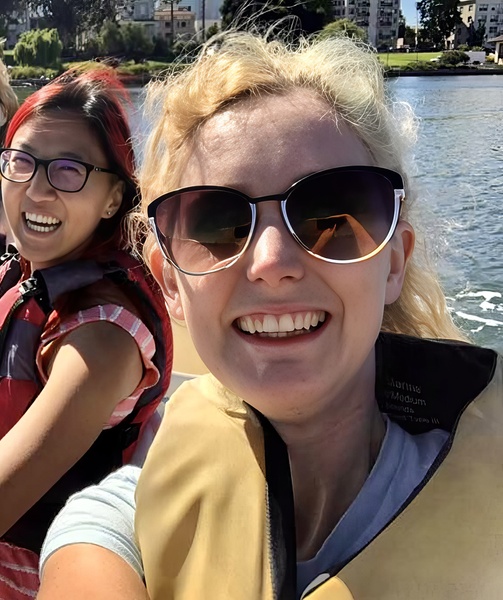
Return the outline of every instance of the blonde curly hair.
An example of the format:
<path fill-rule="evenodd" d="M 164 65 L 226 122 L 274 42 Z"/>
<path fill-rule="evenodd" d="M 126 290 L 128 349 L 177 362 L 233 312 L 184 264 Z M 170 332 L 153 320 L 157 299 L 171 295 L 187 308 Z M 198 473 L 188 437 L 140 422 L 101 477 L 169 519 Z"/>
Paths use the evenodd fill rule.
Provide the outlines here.
<path fill-rule="evenodd" d="M 407 177 L 407 166 L 411 143 L 416 137 L 416 121 L 408 105 L 391 102 L 386 92 L 381 66 L 371 49 L 346 37 L 304 39 L 294 45 L 249 32 L 224 32 L 206 44 L 193 64 L 182 70 L 168 74 L 165 79 L 150 83 L 147 98 L 147 110 L 153 120 L 151 132 L 147 140 L 139 178 L 142 195 L 142 211 L 145 218 L 147 206 L 158 196 L 178 187 L 188 157 L 192 150 L 198 131 L 206 121 L 225 108 L 246 98 L 257 98 L 272 94 L 284 94 L 297 89 L 309 90 L 327 103 L 337 118 L 345 121 L 366 146 L 377 164 L 400 172 L 404 177 L 407 198 L 401 218 L 414 222 L 410 210 L 416 194 Z M 419 242 L 408 265 L 402 292 L 398 300 L 385 308 L 382 330 L 420 337 L 466 339 L 451 319 L 439 281 L 427 258 L 423 243 Z M 144 248 L 144 257 L 148 262 L 153 240 L 151 234 Z"/>
<path fill-rule="evenodd" d="M 18 108 L 18 102 L 17 97 L 9 82 L 9 75 L 5 65 L 0 59 L 0 145 L 3 140 L 3 133 L 6 125 L 10 120 Z"/>

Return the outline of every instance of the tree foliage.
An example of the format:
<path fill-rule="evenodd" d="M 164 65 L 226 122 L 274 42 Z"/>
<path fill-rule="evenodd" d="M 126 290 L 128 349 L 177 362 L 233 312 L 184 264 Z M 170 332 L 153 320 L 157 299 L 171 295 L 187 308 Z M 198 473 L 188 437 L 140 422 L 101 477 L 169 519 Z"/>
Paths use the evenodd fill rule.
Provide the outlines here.
<path fill-rule="evenodd" d="M 298 18 L 301 31 L 307 33 L 313 33 L 318 31 L 333 18 L 333 6 L 331 0 L 307 0 L 303 2 L 296 0 L 257 0 L 244 2 L 240 0 L 224 0 L 220 9 L 222 16 L 222 25 L 223 29 L 233 26 L 239 27 L 251 19 L 257 24 L 266 24 L 273 23 L 287 16 L 293 16 Z"/>
<path fill-rule="evenodd" d="M 115 22 L 107 21 L 101 27 L 98 38 L 98 47 L 101 54 L 110 55 L 116 55 L 124 52 L 124 40 L 119 26 Z"/>
<path fill-rule="evenodd" d="M 468 55 L 464 52 L 459 50 L 449 50 L 444 52 L 443 52 L 438 61 L 438 64 L 442 66 L 455 66 L 459 64 L 464 64 L 468 63 L 470 59 Z"/>
<path fill-rule="evenodd" d="M 120 30 L 124 45 L 124 50 L 126 55 L 138 60 L 152 54 L 154 47 L 154 42 L 146 35 L 144 27 L 139 24 L 132 23 L 128 23 L 120 27 Z"/>
<path fill-rule="evenodd" d="M 0 19 L 10 20 L 13 14 L 24 14 L 26 7 L 49 27 L 57 29 L 65 46 L 72 45 L 76 34 L 101 26 L 105 20 L 114 20 L 117 13 L 117 5 L 116 0 L 0 0 Z"/>
<path fill-rule="evenodd" d="M 447 38 L 452 34 L 457 25 L 461 23 L 462 21 L 459 9 L 459 0 L 420 0 L 417 5 L 423 30 L 423 35 L 429 39 L 434 45 L 445 47 Z"/>
<path fill-rule="evenodd" d="M 14 60 L 19 65 L 50 67 L 58 67 L 61 60 L 62 45 L 57 29 L 44 29 L 42 30 L 32 30 L 22 33 L 20 38 L 14 49 Z"/>
<path fill-rule="evenodd" d="M 343 19 L 338 19 L 326 25 L 322 30 L 319 35 L 322 38 L 341 35 L 344 34 L 350 37 L 365 41 L 367 40 L 367 35 L 365 30 L 356 25 L 354 21 L 345 18 Z"/>

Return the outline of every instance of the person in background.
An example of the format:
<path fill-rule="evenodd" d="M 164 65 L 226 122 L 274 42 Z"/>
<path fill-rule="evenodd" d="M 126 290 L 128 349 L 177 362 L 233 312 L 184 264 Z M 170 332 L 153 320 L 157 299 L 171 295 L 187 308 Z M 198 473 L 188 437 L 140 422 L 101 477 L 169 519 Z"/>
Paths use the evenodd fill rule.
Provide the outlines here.
<path fill-rule="evenodd" d="M 5 132 L 9 121 L 16 111 L 18 107 L 18 102 L 16 94 L 10 85 L 8 72 L 4 63 L 0 59 L 0 147 L 2 144 Z M 0 192 L 0 256 L 4 253 L 8 243 L 7 229 L 1 201 L 1 189 Z"/>
<path fill-rule="evenodd" d="M 415 132 L 411 111 L 395 109 L 387 96 L 380 65 L 372 52 L 348 39 L 304 40 L 295 46 L 247 33 L 229 32 L 208 43 L 195 63 L 148 90 L 155 117 L 140 177 L 143 212 L 154 229 L 143 254 L 163 290 L 172 317 L 185 324 L 200 357 L 211 373 L 185 383 L 170 397 L 161 426 L 142 469 L 127 467 L 71 499 L 51 527 L 43 549 L 41 600 L 83 599 L 268 600 L 317 599 L 497 600 L 503 588 L 503 575 L 500 567 L 503 439 L 502 364 L 495 352 L 470 345 L 451 320 L 442 290 L 419 245 L 414 251 L 415 190 L 407 175 L 411 166 L 407 146 Z"/>
<path fill-rule="evenodd" d="M 18 101 L 15 93 L 10 85 L 8 72 L 4 63 L 0 59 L 0 143 L 2 143 L 7 126 L 9 121 L 16 111 L 18 107 Z"/>
<path fill-rule="evenodd" d="M 129 251 L 124 228 L 125 216 L 139 201 L 134 175 L 134 159 L 127 117 L 121 101 L 128 98 L 112 72 L 102 69 L 81 73 L 69 72 L 29 96 L 10 120 L 0 155 L 1 184 L 5 214 L 16 250 L 0 267 L 0 597 L 15 600 L 36 596 L 38 556 L 48 525 L 70 494 L 96 481 L 131 459 L 137 443 L 168 386 L 172 355 L 170 326 L 160 290 Z"/>

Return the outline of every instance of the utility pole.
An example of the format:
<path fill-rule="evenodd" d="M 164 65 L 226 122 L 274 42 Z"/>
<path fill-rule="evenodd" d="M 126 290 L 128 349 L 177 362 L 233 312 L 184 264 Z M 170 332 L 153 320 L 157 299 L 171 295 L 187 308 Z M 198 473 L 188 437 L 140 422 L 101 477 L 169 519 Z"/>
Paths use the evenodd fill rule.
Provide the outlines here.
<path fill-rule="evenodd" d="M 201 0 L 202 20 L 202 41 L 204 44 L 206 35 L 205 32 L 205 12 L 206 4 L 205 0 Z"/>
<path fill-rule="evenodd" d="M 419 23 L 418 25 L 419 19 L 419 2 L 416 2 L 415 6 L 416 8 L 416 16 L 415 37 L 416 57 L 416 62 L 418 62 L 418 31 Z"/>
<path fill-rule="evenodd" d="M 174 43 L 174 0 L 170 0 L 170 8 L 171 28 L 171 46 L 173 49 Z"/>

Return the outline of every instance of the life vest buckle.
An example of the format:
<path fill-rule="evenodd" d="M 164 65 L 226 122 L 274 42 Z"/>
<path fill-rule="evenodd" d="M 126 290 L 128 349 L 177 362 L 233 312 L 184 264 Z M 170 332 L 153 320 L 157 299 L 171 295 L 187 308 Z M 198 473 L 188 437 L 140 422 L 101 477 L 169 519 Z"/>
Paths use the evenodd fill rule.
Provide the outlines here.
<path fill-rule="evenodd" d="M 34 277 L 30 277 L 30 278 L 22 282 L 19 286 L 19 290 L 22 296 L 33 296 L 40 292 L 39 284 L 38 280 Z"/>

